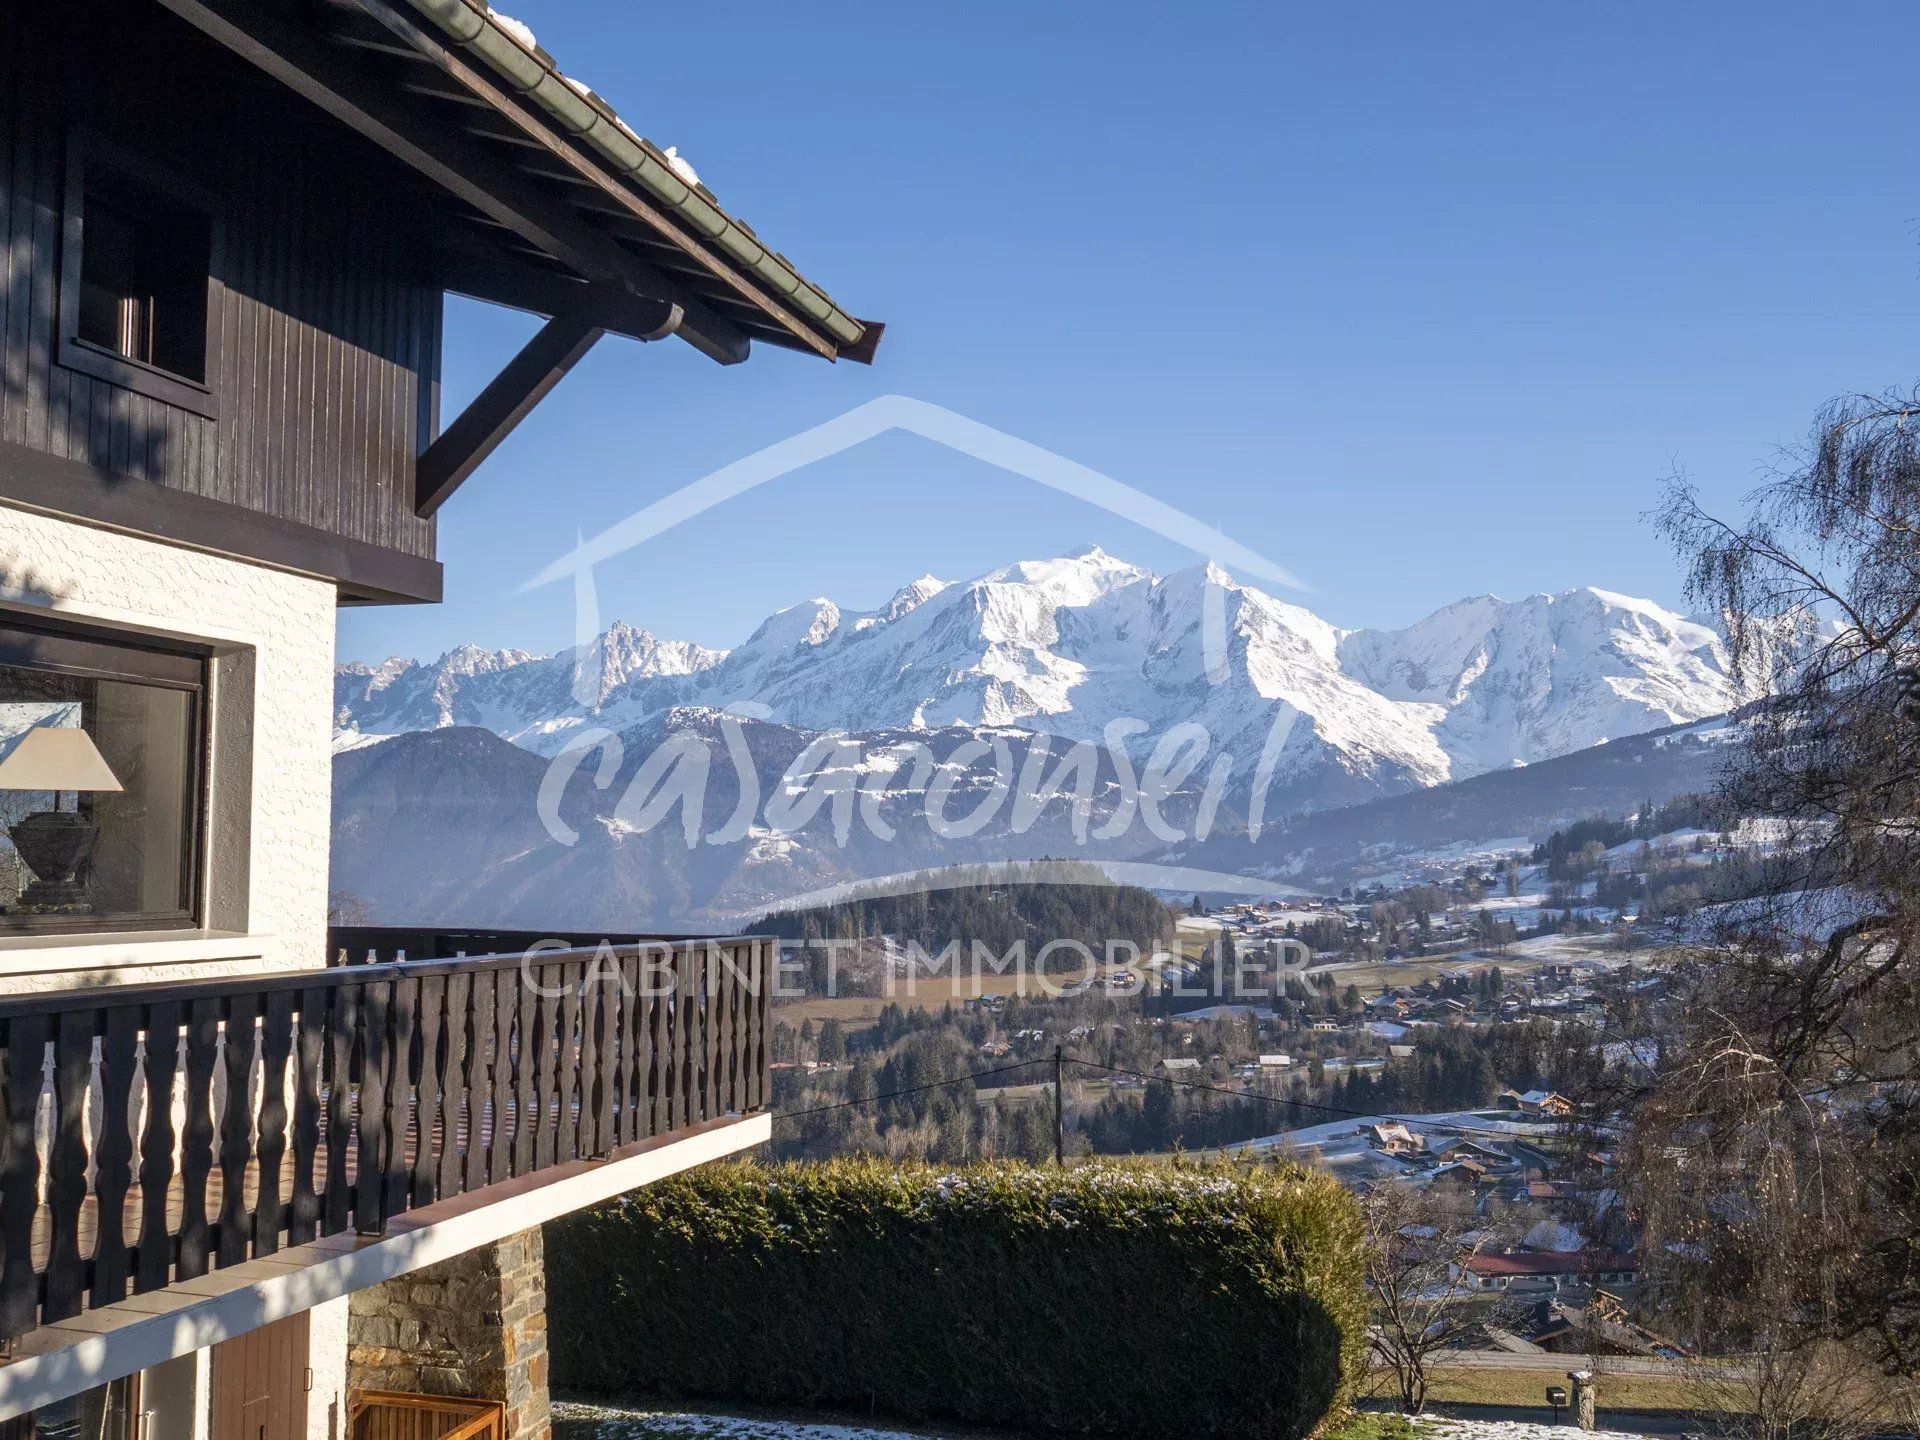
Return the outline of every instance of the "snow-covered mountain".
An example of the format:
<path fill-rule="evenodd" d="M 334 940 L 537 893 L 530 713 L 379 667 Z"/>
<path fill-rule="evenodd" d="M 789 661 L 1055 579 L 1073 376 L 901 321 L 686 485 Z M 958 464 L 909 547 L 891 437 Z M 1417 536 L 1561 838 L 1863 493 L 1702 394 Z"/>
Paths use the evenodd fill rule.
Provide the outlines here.
<path fill-rule="evenodd" d="M 376 736 L 473 724 L 534 752 L 549 755 L 586 724 L 624 732 L 657 725 L 670 711 L 753 704 L 774 724 L 805 732 L 1008 728 L 1097 743 L 1116 720 L 1141 722 L 1134 748 L 1145 750 L 1176 725 L 1197 720 L 1246 785 L 1264 751 L 1283 804 L 1340 805 L 1561 755 L 1623 736 L 1720 713 L 1741 702 L 1719 633 L 1650 602 L 1590 588 L 1509 601 L 1488 597 L 1459 601 L 1401 630 L 1346 630 L 1205 565 L 1159 576 L 1092 547 L 1050 560 L 1024 561 L 959 584 L 922 576 L 874 611 L 851 611 L 817 598 L 775 613 L 733 651 L 710 650 L 618 623 L 584 649 L 544 656 L 463 646 L 433 661 L 341 666 L 336 683 L 337 722 L 346 745 Z M 1225 663 L 1209 674 L 1204 634 L 1210 607 L 1224 624 Z"/>
<path fill-rule="evenodd" d="M 1462 600 L 1402 630 L 1350 632 L 1338 645 L 1342 666 L 1358 680 L 1401 706 L 1432 707 L 1430 732 L 1449 758 L 1452 779 L 1563 755 L 1604 741 L 1731 709 L 1747 699 L 1731 675 L 1725 644 L 1718 631 L 1645 601 L 1592 587 L 1507 602 L 1491 596 Z"/>

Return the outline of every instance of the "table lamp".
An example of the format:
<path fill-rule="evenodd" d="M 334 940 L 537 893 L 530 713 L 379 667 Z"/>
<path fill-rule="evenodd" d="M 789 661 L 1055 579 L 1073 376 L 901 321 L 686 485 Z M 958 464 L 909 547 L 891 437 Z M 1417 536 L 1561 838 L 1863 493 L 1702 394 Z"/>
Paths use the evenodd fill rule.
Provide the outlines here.
<path fill-rule="evenodd" d="M 83 914 L 91 912 L 85 881 L 75 877 L 84 869 L 98 836 L 98 826 L 78 813 L 78 793 L 123 790 L 87 732 L 76 727 L 37 726 L 27 732 L 0 763 L 0 790 L 53 792 L 54 808 L 28 816 L 9 827 L 8 833 L 22 862 L 36 878 L 21 891 L 12 909 L 15 914 Z M 75 810 L 59 809 L 61 792 L 75 791 Z"/>

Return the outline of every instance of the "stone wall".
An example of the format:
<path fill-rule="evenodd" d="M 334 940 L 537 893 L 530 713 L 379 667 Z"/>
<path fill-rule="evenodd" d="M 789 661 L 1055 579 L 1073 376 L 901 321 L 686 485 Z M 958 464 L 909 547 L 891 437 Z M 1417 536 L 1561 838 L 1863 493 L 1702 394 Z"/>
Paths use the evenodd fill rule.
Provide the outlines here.
<path fill-rule="evenodd" d="M 549 1435 L 544 1264 L 541 1232 L 535 1228 L 352 1295 L 348 1334 L 348 1376 L 350 1388 L 464 1396 L 503 1401 L 507 1412 L 507 1440 L 546 1440 Z"/>

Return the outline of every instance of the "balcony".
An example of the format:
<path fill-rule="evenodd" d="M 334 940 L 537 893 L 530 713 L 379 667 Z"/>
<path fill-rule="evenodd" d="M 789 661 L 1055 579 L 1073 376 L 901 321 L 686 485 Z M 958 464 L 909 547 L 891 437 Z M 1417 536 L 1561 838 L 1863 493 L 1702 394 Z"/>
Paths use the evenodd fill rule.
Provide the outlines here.
<path fill-rule="evenodd" d="M 353 1249 L 327 1237 L 373 1245 L 392 1230 L 501 1200 L 521 1205 L 545 1181 L 658 1150 L 663 1143 L 763 1112 L 767 1101 L 770 978 L 777 947 L 771 939 L 483 935 L 495 954 L 454 958 L 437 953 L 481 933 L 359 930 L 337 932 L 329 951 L 358 958 L 320 971 L 74 992 L 0 1000 L 0 1342 L 46 1327 L 100 1328 L 73 1318 L 188 1282 L 247 1275 L 252 1262 Z M 599 1192 L 636 1171 L 606 1171 Z"/>

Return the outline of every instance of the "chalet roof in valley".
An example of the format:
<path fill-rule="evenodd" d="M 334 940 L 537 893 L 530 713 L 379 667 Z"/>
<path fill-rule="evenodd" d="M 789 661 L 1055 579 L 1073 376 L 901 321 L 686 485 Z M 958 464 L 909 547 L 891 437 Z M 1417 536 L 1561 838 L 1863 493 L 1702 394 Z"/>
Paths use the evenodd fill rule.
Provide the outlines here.
<path fill-rule="evenodd" d="M 570 306 L 611 332 L 648 340 L 675 333 L 723 364 L 743 361 L 753 340 L 836 359 L 871 360 L 883 326 L 854 317 L 717 201 L 683 161 L 638 134 L 607 102 L 561 70 L 525 26 L 472 0 L 159 0 L 162 4 L 420 171 L 444 190 L 450 222 L 438 262 L 448 289 L 550 315 Z"/>
<path fill-rule="evenodd" d="M 1465 1267 L 1470 1273 L 1490 1277 L 1523 1277 L 1621 1273 L 1634 1270 L 1638 1267 L 1632 1256 L 1614 1251 L 1556 1252 L 1516 1252 L 1477 1254 L 1466 1258 Z"/>

